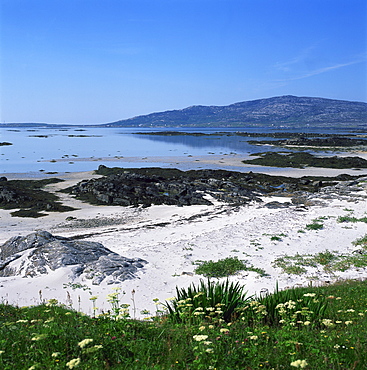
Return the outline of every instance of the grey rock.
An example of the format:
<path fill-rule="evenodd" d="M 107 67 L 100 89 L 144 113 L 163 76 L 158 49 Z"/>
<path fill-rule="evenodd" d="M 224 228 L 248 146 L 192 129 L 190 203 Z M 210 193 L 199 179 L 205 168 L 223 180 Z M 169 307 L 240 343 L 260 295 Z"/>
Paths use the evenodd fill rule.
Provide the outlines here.
<path fill-rule="evenodd" d="M 271 209 L 287 208 L 292 204 L 289 202 L 284 202 L 272 201 L 265 204 L 264 207 Z"/>
<path fill-rule="evenodd" d="M 135 273 L 148 262 L 139 258 L 127 258 L 119 255 L 104 247 L 101 243 L 76 240 L 53 235 L 46 231 L 39 231 L 25 236 L 19 236 L 11 238 L 1 246 L 0 255 L 0 276 L 15 276 L 32 277 L 43 274 L 47 274 L 49 270 L 54 271 L 60 268 L 68 266 L 73 266 L 71 270 L 71 278 L 74 279 L 84 274 L 86 278 L 92 279 L 92 283 L 97 285 L 106 280 L 108 284 L 117 283 L 127 279 L 131 279 L 135 278 Z M 14 260 L 20 260 L 15 265 Z"/>

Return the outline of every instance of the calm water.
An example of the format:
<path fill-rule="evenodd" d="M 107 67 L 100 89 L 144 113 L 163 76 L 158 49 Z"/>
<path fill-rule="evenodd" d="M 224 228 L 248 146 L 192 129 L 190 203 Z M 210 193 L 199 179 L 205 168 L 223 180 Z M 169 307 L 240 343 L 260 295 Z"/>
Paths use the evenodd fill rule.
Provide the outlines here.
<path fill-rule="evenodd" d="M 273 140 L 269 138 L 258 138 L 218 135 L 197 137 L 193 136 L 173 136 L 137 135 L 136 132 L 146 132 L 159 131 L 159 129 L 119 128 L 39 128 L 35 129 L 25 128 L 0 128 L 0 142 L 11 142 L 12 146 L 0 146 L 0 174 L 17 173 L 68 172 L 96 170 L 101 163 L 110 167 L 115 166 L 126 167 L 159 166 L 164 167 L 168 165 L 159 162 L 143 163 L 139 161 L 123 162 L 113 160 L 118 157 L 134 157 L 141 158 L 155 156 L 173 157 L 192 156 L 233 154 L 234 153 L 246 155 L 275 149 L 271 147 L 250 145 L 247 140 Z M 222 128 L 198 129 L 174 129 L 174 131 L 212 133 L 241 131 L 246 132 L 270 132 L 275 131 L 290 132 L 289 129 L 283 129 L 236 128 L 226 129 Z M 309 128 L 301 132 L 333 133 L 337 130 L 323 130 Z M 102 160 L 109 157 L 109 161 Z M 166 131 L 166 127 L 160 131 Z"/>

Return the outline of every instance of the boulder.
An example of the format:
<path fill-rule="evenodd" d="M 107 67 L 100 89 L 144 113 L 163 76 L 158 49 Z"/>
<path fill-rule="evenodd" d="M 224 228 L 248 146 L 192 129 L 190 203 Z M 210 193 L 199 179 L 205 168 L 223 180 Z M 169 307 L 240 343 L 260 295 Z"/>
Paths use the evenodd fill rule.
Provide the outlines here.
<path fill-rule="evenodd" d="M 53 271 L 66 266 L 72 266 L 72 279 L 82 275 L 87 279 L 91 279 L 93 284 L 97 285 L 105 280 L 108 284 L 117 283 L 129 279 L 133 279 L 138 269 L 144 267 L 147 261 L 137 258 L 127 258 L 119 255 L 104 247 L 101 243 L 86 241 L 75 240 L 59 236 L 55 236 L 46 231 L 39 231 L 25 236 L 17 236 L 10 239 L 1 246 L 0 253 L 0 277 L 12 276 L 33 277 Z"/>

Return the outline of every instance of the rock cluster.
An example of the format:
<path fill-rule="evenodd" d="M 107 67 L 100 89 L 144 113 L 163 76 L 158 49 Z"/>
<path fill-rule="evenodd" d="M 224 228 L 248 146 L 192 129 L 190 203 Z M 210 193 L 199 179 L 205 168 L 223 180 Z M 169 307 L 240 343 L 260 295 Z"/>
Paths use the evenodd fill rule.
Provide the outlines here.
<path fill-rule="evenodd" d="M 92 280 L 92 284 L 99 285 L 103 280 L 109 284 L 118 283 L 125 280 L 135 278 L 135 273 L 148 262 L 139 258 L 127 258 L 119 255 L 106 248 L 101 244 L 96 242 L 80 241 L 53 235 L 46 231 L 39 231 L 25 236 L 19 236 L 11 238 L 1 246 L 0 255 L 0 276 L 13 276 L 34 277 L 67 266 L 72 266 L 72 275 L 70 276 L 72 280 L 82 275 L 86 278 Z"/>
<path fill-rule="evenodd" d="M 330 185 L 330 182 L 316 181 L 306 178 L 297 179 L 288 177 L 272 176 L 262 174 L 248 173 L 220 170 L 180 171 L 176 169 L 147 168 L 143 169 L 109 169 L 101 165 L 97 173 L 105 172 L 107 176 L 97 179 L 85 180 L 66 190 L 70 193 L 83 200 L 98 204 L 129 206 L 136 206 L 141 205 L 146 206 L 164 204 L 181 206 L 202 204 L 211 205 L 210 197 L 230 204 L 241 205 L 253 200 L 260 200 L 259 196 L 265 194 L 291 192 L 302 190 L 313 192 L 323 186 Z"/>
<path fill-rule="evenodd" d="M 250 141 L 250 143 L 255 144 L 263 144 L 285 146 L 300 146 L 323 147 L 348 147 L 363 146 L 367 146 L 367 139 L 359 138 L 350 138 L 342 136 L 334 136 L 319 138 L 321 137 L 314 138 L 310 138 L 301 136 L 299 137 L 291 138 L 282 140 L 270 141 Z"/>

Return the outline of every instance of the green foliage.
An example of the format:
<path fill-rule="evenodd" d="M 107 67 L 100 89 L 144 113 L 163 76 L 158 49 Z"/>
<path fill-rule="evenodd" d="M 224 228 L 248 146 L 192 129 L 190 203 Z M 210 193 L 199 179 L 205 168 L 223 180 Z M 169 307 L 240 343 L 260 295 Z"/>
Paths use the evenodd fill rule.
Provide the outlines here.
<path fill-rule="evenodd" d="M 101 369 L 164 370 L 173 369 L 181 370 L 224 369 L 284 369 L 303 368 L 309 369 L 362 370 L 367 362 L 367 311 L 367 281 L 343 281 L 333 285 L 292 289 L 280 291 L 251 300 L 246 300 L 243 306 L 235 310 L 230 322 L 210 320 L 200 316 L 203 320 L 174 322 L 161 315 L 150 321 L 140 321 L 123 317 L 119 319 L 108 314 L 92 317 L 86 316 L 58 305 L 55 299 L 44 305 L 20 308 L 0 303 L 0 368 L 5 370 L 22 369 Z"/>
<path fill-rule="evenodd" d="M 358 222 L 362 222 L 367 223 L 367 217 L 358 218 L 350 216 L 339 216 L 337 220 L 337 222 L 341 223 L 350 222 L 354 223 Z"/>
<path fill-rule="evenodd" d="M 307 230 L 319 230 L 323 229 L 324 226 L 322 222 L 321 224 L 319 219 L 315 219 L 311 224 L 307 224 L 306 227 Z"/>
<path fill-rule="evenodd" d="M 307 270 L 303 267 L 306 266 L 311 266 L 315 267 L 316 266 L 312 261 L 310 258 L 304 258 L 306 257 L 301 255 L 297 254 L 294 256 L 287 256 L 276 258 L 272 264 L 274 267 L 278 267 L 282 269 L 282 272 L 289 274 L 298 274 L 298 275 L 306 272 Z"/>
<path fill-rule="evenodd" d="M 366 235 L 358 239 L 353 242 L 353 245 L 357 246 L 361 246 L 365 248 L 367 248 L 367 233 Z"/>
<path fill-rule="evenodd" d="M 319 264 L 324 266 L 329 265 L 329 264 L 339 258 L 338 257 L 336 254 L 335 254 L 327 250 L 323 251 L 325 252 L 320 252 L 316 254 L 313 258 L 314 261 Z"/>
<path fill-rule="evenodd" d="M 247 300 L 246 295 L 243 291 L 245 288 L 238 283 L 230 283 L 228 279 L 224 282 L 212 282 L 208 279 L 206 283 L 202 279 L 197 287 L 193 284 L 186 289 L 182 289 L 176 288 L 176 297 L 171 303 L 167 302 L 165 306 L 168 310 L 170 319 L 176 322 L 183 322 L 212 321 L 221 320 L 230 321 L 235 310 Z"/>
<path fill-rule="evenodd" d="M 211 260 L 202 262 L 195 270 L 195 273 L 202 275 L 206 277 L 213 277 L 218 278 L 233 275 L 239 271 L 253 271 L 258 273 L 263 276 L 267 275 L 264 270 L 259 268 L 256 268 L 252 266 L 248 266 L 245 262 L 240 260 L 236 257 L 227 257 L 227 258 L 219 260 L 215 262 Z"/>
<path fill-rule="evenodd" d="M 324 252 L 320 252 L 314 255 L 301 255 L 297 254 L 294 256 L 288 256 L 280 257 L 274 260 L 273 266 L 281 268 L 283 273 L 294 274 L 300 274 L 308 272 L 305 267 L 322 267 L 325 272 L 331 273 L 335 271 L 345 271 L 353 267 L 367 267 L 367 254 L 363 253 L 348 255 L 342 255 L 325 250 Z M 364 237 L 356 240 L 353 244 L 362 246 L 367 248 L 367 235 Z"/>
<path fill-rule="evenodd" d="M 264 305 L 266 309 L 266 314 L 263 319 L 264 322 L 269 325 L 277 325 L 283 320 L 285 320 L 284 315 L 286 317 L 296 324 L 301 322 L 308 321 L 312 322 L 316 324 L 317 320 L 323 316 L 327 307 L 327 302 L 324 297 L 318 297 L 316 293 L 311 293 L 308 288 L 292 288 L 284 290 L 278 290 L 278 283 L 273 294 L 266 294 L 266 295 L 257 299 L 260 305 Z M 285 308 L 287 312 L 283 312 Z"/>

